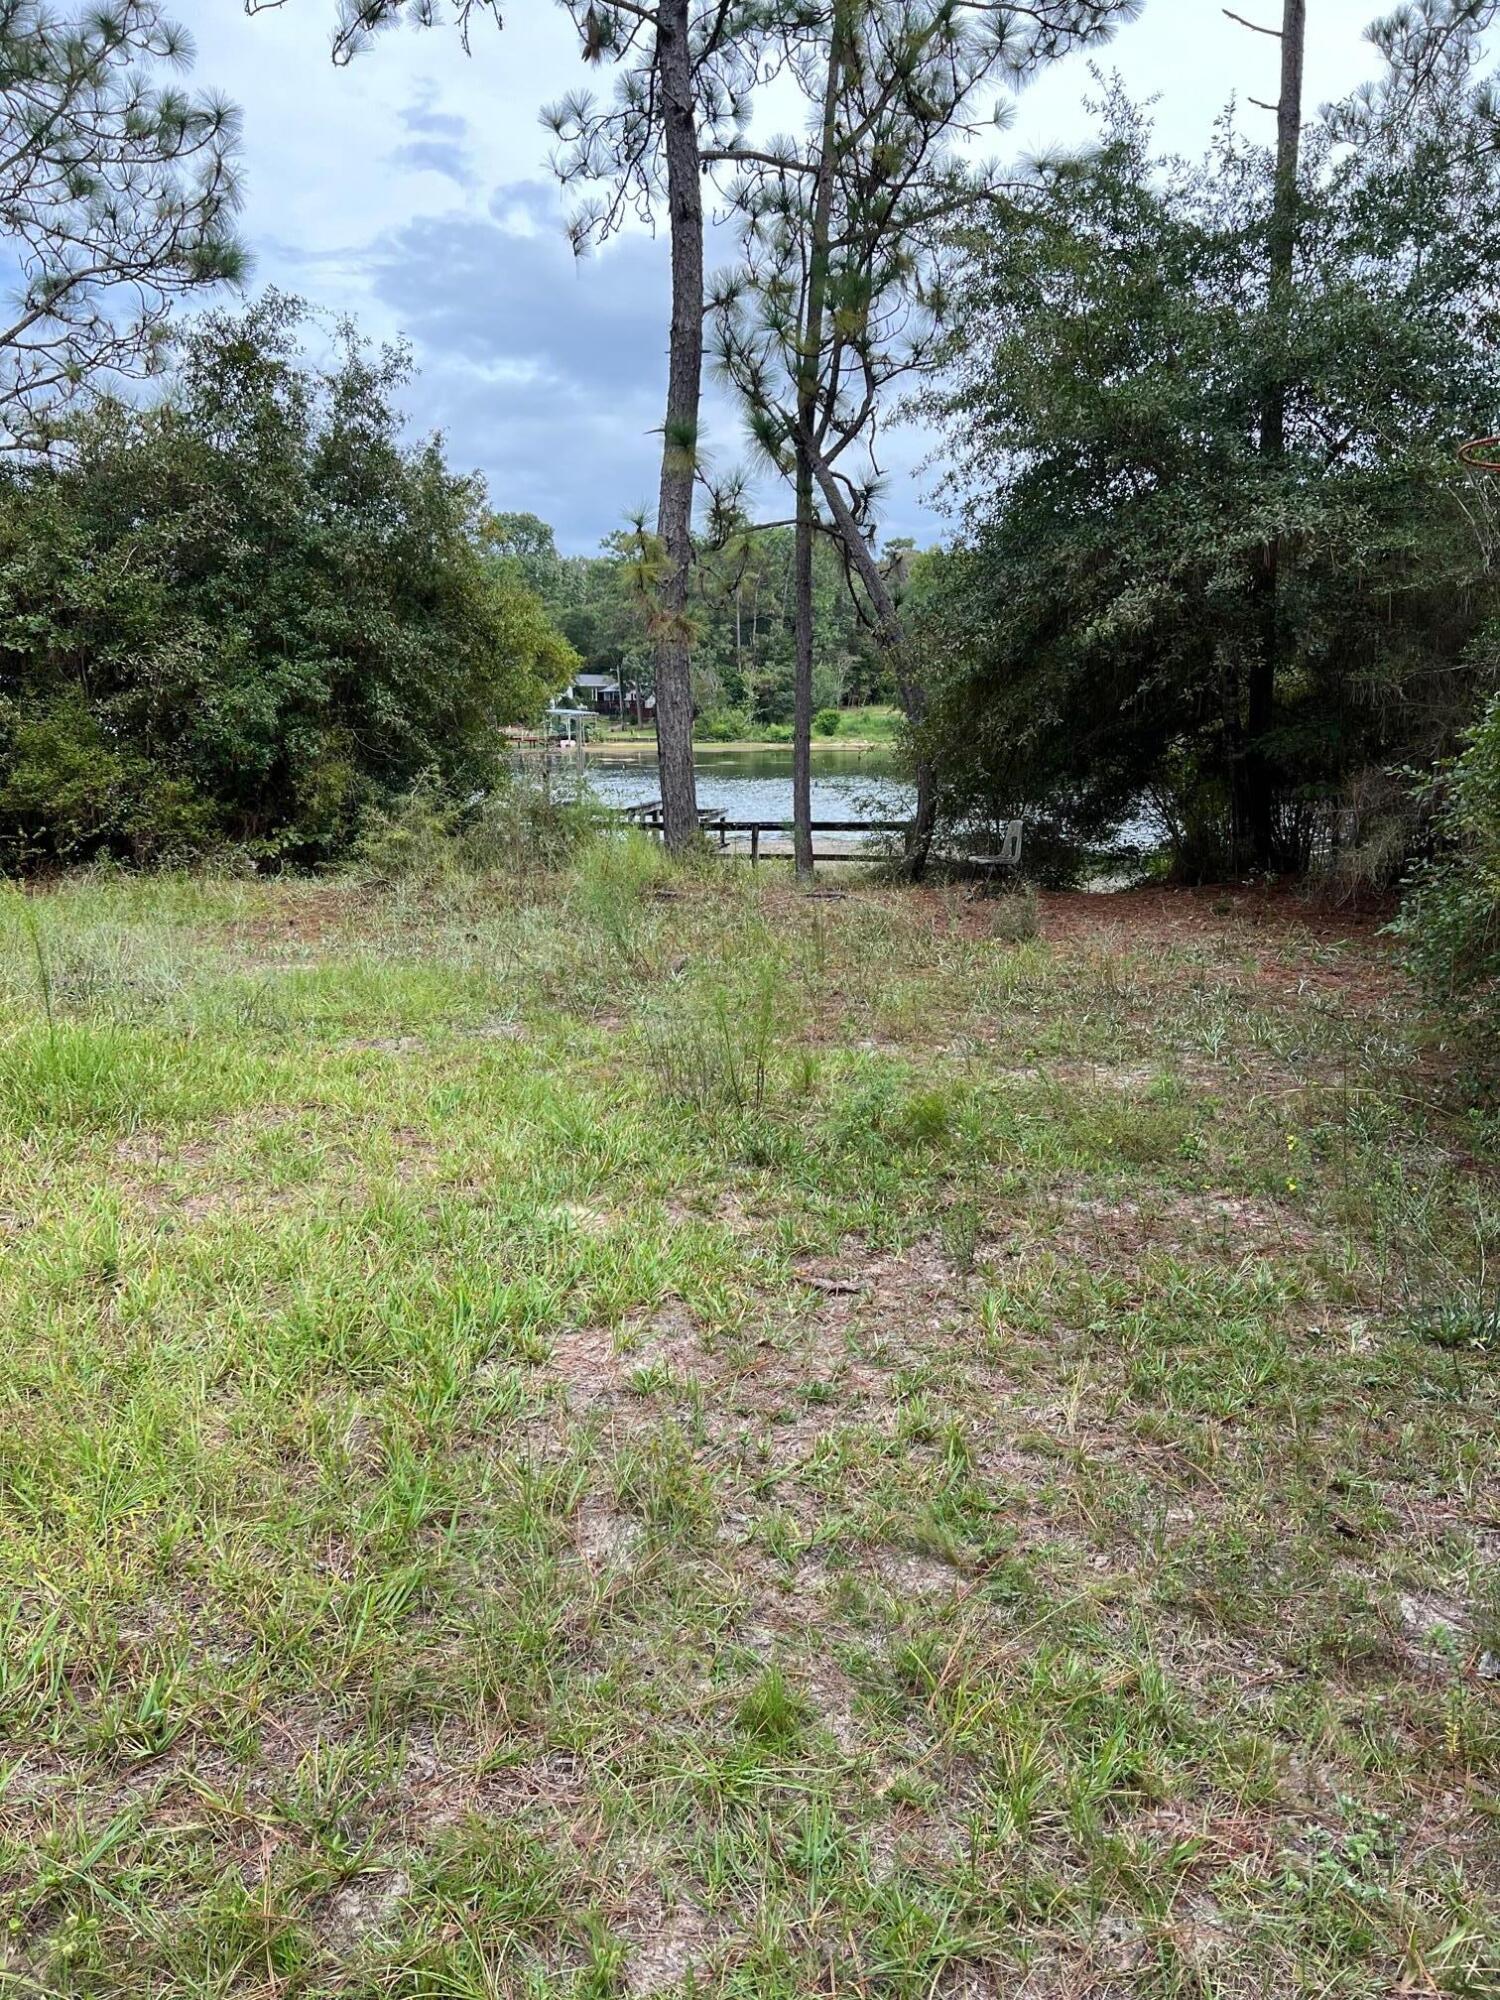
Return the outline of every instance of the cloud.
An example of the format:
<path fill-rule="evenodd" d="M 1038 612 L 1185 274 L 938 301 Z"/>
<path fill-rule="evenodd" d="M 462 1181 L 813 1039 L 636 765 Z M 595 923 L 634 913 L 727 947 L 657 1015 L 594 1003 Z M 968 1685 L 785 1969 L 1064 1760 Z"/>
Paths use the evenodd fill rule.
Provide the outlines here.
<path fill-rule="evenodd" d="M 517 183 L 499 190 L 489 213 L 417 217 L 379 239 L 365 257 L 370 286 L 383 311 L 411 337 L 420 364 L 420 415 L 444 430 L 454 463 L 483 470 L 497 506 L 530 508 L 551 520 L 564 547 L 589 548 L 654 494 L 664 387 L 669 273 L 665 245 L 641 234 L 616 241 L 593 258 L 576 261 L 559 225 L 555 193 L 543 183 Z"/>
<path fill-rule="evenodd" d="M 403 143 L 386 156 L 388 165 L 438 173 L 466 188 L 472 184 L 473 171 L 467 147 L 452 140 L 439 138 L 420 138 Z"/>
<path fill-rule="evenodd" d="M 461 116 L 435 109 L 436 86 L 428 79 L 420 89 L 415 101 L 403 108 L 401 115 L 403 124 L 408 131 L 447 140 L 462 142 L 467 140 L 469 133 L 468 121 Z"/>
<path fill-rule="evenodd" d="M 347 69 L 329 63 L 327 0 L 255 13 L 198 0 L 191 6 L 202 84 L 228 86 L 244 108 L 249 199 L 242 222 L 257 257 L 258 279 L 308 291 L 316 304 L 352 313 L 378 338 L 406 329 L 420 370 L 408 393 L 416 428 L 445 427 L 455 462 L 483 468 L 499 501 L 548 513 L 566 546 L 586 549 L 656 489 L 669 296 L 665 242 L 631 235 L 576 267 L 562 235 L 563 198 L 545 177 L 537 108 L 578 84 L 577 32 L 563 7 L 507 8 L 503 34 L 476 33 L 469 54 L 446 9 L 432 8 L 433 29 L 381 37 Z M 1163 148 L 1196 154 L 1224 97 L 1274 69 L 1274 48 L 1208 10 L 1185 39 L 1181 17 L 1199 9 L 1152 5 L 1110 51 L 1137 97 L 1159 94 Z M 1076 57 L 1043 74 L 1022 99 L 1014 144 L 1022 152 L 1089 141 L 1096 121 L 1082 106 L 1087 71 Z M 1373 0 L 1322 0 L 1309 41 L 1309 102 L 1344 92 L 1375 60 L 1363 35 Z M 915 431 L 887 434 L 882 455 L 892 474 L 882 514 L 889 532 L 938 533 L 911 469 L 930 443 Z M 704 431 L 717 470 L 746 457 L 740 424 L 719 390 L 708 387 Z M 765 90 L 759 105 L 775 124 L 788 100 Z M 767 492 L 767 511 L 784 512 L 784 497 Z M 709 268 L 725 260 L 723 247 L 709 246 Z"/>
<path fill-rule="evenodd" d="M 457 211 L 413 218 L 380 236 L 358 259 L 381 316 L 411 338 L 420 373 L 410 400 L 422 426 L 442 429 L 454 465 L 483 471 L 496 506 L 535 511 L 551 522 L 564 549 L 589 550 L 639 506 L 654 516 L 666 378 L 670 284 L 669 247 L 665 239 L 628 231 L 579 260 L 562 232 L 559 193 L 550 183 L 525 179 L 497 187 L 483 212 Z M 705 381 L 703 424 L 706 470 L 719 475 L 749 459 L 742 422 L 726 391 Z M 931 523 L 898 473 L 886 531 L 930 537 Z M 785 512 L 785 498 L 768 482 L 761 496 L 766 512 Z M 892 437 L 892 461 L 903 471 L 916 453 Z"/>
<path fill-rule="evenodd" d="M 431 78 L 419 81 L 415 96 L 400 109 L 402 127 L 413 136 L 397 146 L 385 157 L 387 167 L 440 174 L 467 190 L 476 182 L 469 122 L 464 117 L 438 107 L 438 88 Z"/>
<path fill-rule="evenodd" d="M 524 359 L 537 363 L 545 377 L 613 395 L 661 389 L 669 274 L 664 244 L 644 236 L 624 237 L 592 258 L 576 261 L 559 227 L 531 232 L 512 229 L 493 216 L 452 214 L 415 218 L 374 245 L 370 260 L 375 293 L 425 351 L 463 358 L 477 367 Z M 534 200 L 521 189 L 508 190 L 519 206 L 534 214 Z"/>

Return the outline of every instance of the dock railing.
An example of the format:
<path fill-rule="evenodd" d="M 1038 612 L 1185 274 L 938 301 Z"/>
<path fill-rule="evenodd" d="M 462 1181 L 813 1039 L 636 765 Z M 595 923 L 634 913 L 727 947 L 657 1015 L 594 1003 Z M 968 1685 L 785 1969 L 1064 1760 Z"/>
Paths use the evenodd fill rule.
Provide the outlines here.
<path fill-rule="evenodd" d="M 783 819 L 729 819 L 726 809 L 699 807 L 698 812 L 699 831 L 729 852 L 731 838 L 748 838 L 748 853 L 753 866 L 761 859 L 760 843 L 763 836 L 793 838 L 793 822 Z M 984 854 L 972 853 L 961 856 L 965 864 L 986 871 L 1020 866 L 1023 822 L 1018 819 L 1000 823 L 993 850 Z M 819 834 L 902 834 L 908 830 L 908 820 L 844 820 L 818 819 L 809 824 L 815 840 Z M 661 800 L 650 800 L 623 808 L 623 818 L 649 832 L 659 834 L 664 830 Z M 814 847 L 813 861 L 853 861 L 865 858 L 858 852 L 843 848 L 819 854 Z"/>

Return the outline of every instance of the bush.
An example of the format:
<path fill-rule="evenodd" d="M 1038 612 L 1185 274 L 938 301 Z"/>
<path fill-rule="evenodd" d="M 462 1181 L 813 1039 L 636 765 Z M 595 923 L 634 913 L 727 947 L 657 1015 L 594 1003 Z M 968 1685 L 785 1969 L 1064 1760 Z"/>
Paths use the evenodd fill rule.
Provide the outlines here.
<path fill-rule="evenodd" d="M 1417 877 L 1396 927 L 1406 942 L 1408 963 L 1440 1014 L 1490 1071 L 1500 1067 L 1500 696 L 1495 696 L 1470 736 L 1465 749 L 1444 775 L 1435 826 L 1438 849 Z"/>
<path fill-rule="evenodd" d="M 696 724 L 695 733 L 700 740 L 711 742 L 728 742 L 742 740 L 751 735 L 752 725 L 746 712 L 740 709 L 725 708 L 707 712 Z"/>
<path fill-rule="evenodd" d="M 189 784 L 158 769 L 145 756 L 124 751 L 112 744 L 80 694 L 66 691 L 29 709 L 0 701 L 0 827 L 8 860 L 23 868 L 35 855 L 71 860 L 110 850 L 137 862 L 168 864 L 201 856 L 217 844 L 213 809 Z"/>
<path fill-rule="evenodd" d="M 825 708 L 819 710 L 814 716 L 812 722 L 812 730 L 815 735 L 826 738 L 832 738 L 838 734 L 841 724 L 841 715 L 837 709 Z"/>
<path fill-rule="evenodd" d="M 401 353 L 371 353 L 349 333 L 326 368 L 302 354 L 303 308 L 274 294 L 239 316 L 207 315 L 181 340 L 163 396 L 141 403 L 103 399 L 70 421 L 65 454 L 0 476 L 0 858 L 167 862 L 233 846 L 265 863 L 317 864 L 346 855 L 371 805 L 401 800 L 426 770 L 438 770 L 452 797 L 474 796 L 493 778 L 501 726 L 533 715 L 577 661 L 541 605 L 487 551 L 482 487 L 446 468 L 438 442 L 408 443 L 397 400 L 407 375 Z"/>

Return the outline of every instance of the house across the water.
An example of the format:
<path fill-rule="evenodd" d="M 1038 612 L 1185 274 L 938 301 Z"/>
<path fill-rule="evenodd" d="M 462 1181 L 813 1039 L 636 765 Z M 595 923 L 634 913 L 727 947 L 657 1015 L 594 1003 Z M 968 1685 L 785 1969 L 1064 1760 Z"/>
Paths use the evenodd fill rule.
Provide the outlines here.
<path fill-rule="evenodd" d="M 628 717 L 639 723 L 652 718 L 655 710 L 655 697 L 634 685 L 625 685 L 618 674 L 586 672 L 576 675 L 564 699 L 589 709 L 597 715 L 613 718 Z"/>

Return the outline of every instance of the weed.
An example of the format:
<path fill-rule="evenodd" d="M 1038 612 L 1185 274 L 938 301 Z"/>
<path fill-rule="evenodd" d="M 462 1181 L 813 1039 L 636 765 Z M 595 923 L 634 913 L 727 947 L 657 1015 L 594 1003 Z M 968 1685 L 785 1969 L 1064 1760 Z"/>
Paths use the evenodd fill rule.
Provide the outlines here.
<path fill-rule="evenodd" d="M 781 1670 L 773 1667 L 762 1674 L 739 1702 L 735 1714 L 736 1725 L 742 1735 L 763 1746 L 784 1749 L 795 1743 L 806 1725 L 809 1713 L 806 1702 L 790 1689 Z"/>

